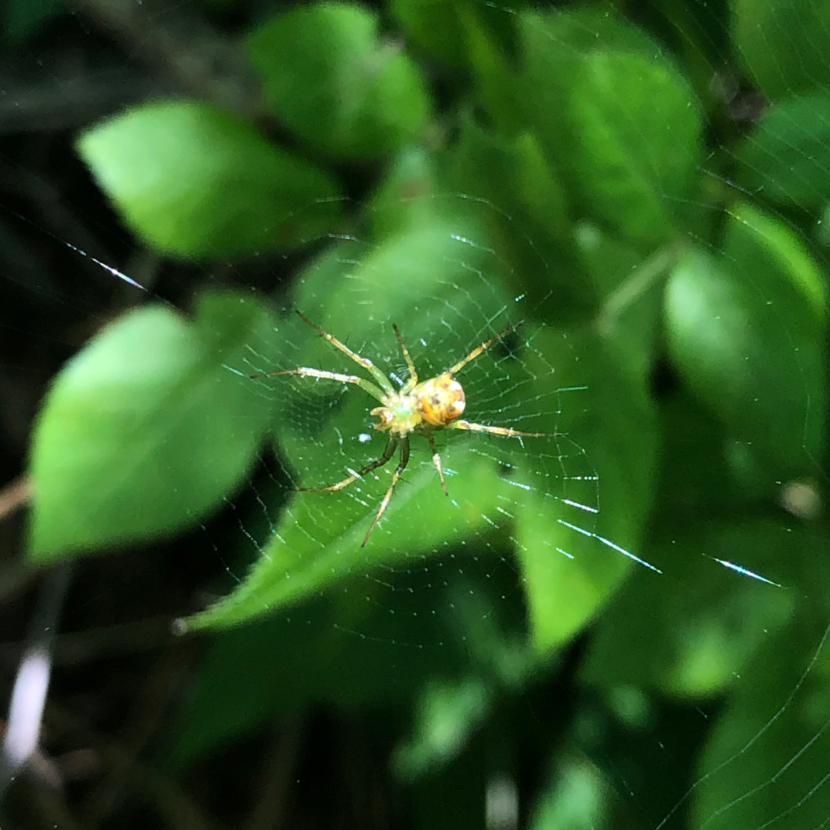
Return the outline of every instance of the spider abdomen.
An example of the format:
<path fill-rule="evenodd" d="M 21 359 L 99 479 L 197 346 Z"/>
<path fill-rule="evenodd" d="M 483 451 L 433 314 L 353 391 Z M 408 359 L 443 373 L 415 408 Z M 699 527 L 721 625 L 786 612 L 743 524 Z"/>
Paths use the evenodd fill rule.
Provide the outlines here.
<path fill-rule="evenodd" d="M 461 417 L 464 411 L 466 402 L 462 385 L 447 372 L 420 384 L 413 390 L 418 413 L 424 421 L 432 426 L 439 427 L 446 426 Z"/>

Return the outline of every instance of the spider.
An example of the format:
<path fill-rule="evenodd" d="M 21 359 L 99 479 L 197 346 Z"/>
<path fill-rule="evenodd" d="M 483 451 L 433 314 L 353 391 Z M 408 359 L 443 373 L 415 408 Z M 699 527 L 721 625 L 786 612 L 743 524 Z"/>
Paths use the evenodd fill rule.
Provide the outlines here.
<path fill-rule="evenodd" d="M 465 357 L 436 377 L 420 382 L 414 363 L 397 324 L 393 328 L 408 369 L 409 379 L 397 390 L 389 378 L 367 358 L 361 356 L 297 310 L 301 319 L 325 338 L 328 342 L 366 370 L 376 383 L 359 376 L 306 367 L 256 374 L 252 378 L 292 375 L 330 380 L 356 385 L 381 403 L 369 412 L 380 419 L 373 428 L 390 434 L 382 455 L 335 484 L 319 487 L 300 487 L 298 491 L 338 491 L 388 463 L 399 448 L 399 460 L 388 488 L 361 545 L 365 546 L 386 510 L 397 483 L 408 464 L 410 455 L 409 434 L 417 433 L 425 436 L 432 452 L 432 458 L 445 494 L 449 495 L 434 435 L 438 429 L 455 429 L 513 437 L 556 437 L 555 433 L 526 432 L 507 427 L 491 426 L 461 420 L 466 402 L 464 391 L 455 375 L 492 346 L 517 328 L 519 324 L 512 325 L 478 346 Z"/>

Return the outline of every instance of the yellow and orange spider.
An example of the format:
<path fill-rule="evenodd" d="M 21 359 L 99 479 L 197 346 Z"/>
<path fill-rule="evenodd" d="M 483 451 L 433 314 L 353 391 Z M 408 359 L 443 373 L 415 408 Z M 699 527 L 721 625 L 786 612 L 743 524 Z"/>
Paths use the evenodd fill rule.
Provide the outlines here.
<path fill-rule="evenodd" d="M 400 450 L 399 461 L 387 490 L 361 545 L 365 546 L 387 507 L 399 478 L 407 466 L 410 455 L 409 434 L 416 433 L 424 435 L 428 441 L 443 491 L 449 495 L 433 433 L 440 429 L 457 429 L 513 437 L 557 437 L 555 433 L 524 432 L 508 427 L 491 426 L 460 420 L 467 402 L 462 386 L 454 377 L 459 371 L 516 328 L 518 324 L 512 325 L 472 350 L 468 355 L 438 376 L 419 383 L 417 371 L 398 327 L 393 325 L 409 374 L 408 380 L 397 390 L 389 378 L 369 360 L 349 349 L 346 345 L 302 314 L 297 312 L 303 321 L 317 331 L 331 344 L 365 369 L 377 383 L 358 376 L 305 367 L 257 374 L 251 378 L 270 377 L 291 374 L 357 385 L 381 403 L 369 412 L 380 419 L 374 428 L 389 433 L 389 439 L 381 456 L 335 484 L 326 486 L 296 488 L 302 491 L 337 491 L 388 463 L 396 450 Z"/>

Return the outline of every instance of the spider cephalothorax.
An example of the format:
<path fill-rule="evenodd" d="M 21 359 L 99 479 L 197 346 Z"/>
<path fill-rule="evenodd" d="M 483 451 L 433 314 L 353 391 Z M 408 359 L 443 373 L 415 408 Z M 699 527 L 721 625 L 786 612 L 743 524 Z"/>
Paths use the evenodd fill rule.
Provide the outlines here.
<path fill-rule="evenodd" d="M 363 541 L 364 546 L 383 515 L 398 481 L 408 462 L 410 453 L 409 434 L 420 433 L 428 440 L 442 488 L 448 493 L 440 459 L 434 439 L 434 432 L 445 428 L 487 433 L 510 437 L 556 437 L 555 433 L 524 432 L 508 427 L 489 426 L 461 420 L 467 402 L 461 383 L 453 377 L 468 364 L 517 327 L 511 326 L 480 345 L 449 369 L 433 378 L 420 382 L 413 362 L 398 327 L 393 327 L 408 369 L 409 379 L 397 390 L 391 380 L 369 360 L 354 352 L 339 340 L 298 312 L 302 319 L 321 334 L 336 348 L 347 355 L 371 374 L 375 382 L 362 377 L 304 367 L 260 374 L 251 377 L 274 376 L 290 374 L 332 380 L 357 385 L 381 403 L 369 413 L 379 419 L 375 429 L 389 432 L 389 438 L 382 456 L 333 485 L 298 489 L 316 491 L 335 491 L 340 490 L 390 461 L 396 449 L 400 450 L 399 462 L 392 476 L 392 480 Z"/>

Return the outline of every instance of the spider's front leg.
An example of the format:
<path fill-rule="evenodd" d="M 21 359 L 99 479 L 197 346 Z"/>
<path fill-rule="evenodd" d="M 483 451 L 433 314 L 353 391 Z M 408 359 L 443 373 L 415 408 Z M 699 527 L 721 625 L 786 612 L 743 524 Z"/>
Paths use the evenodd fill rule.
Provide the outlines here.
<path fill-rule="evenodd" d="M 448 424 L 448 428 L 464 430 L 474 432 L 486 433 L 509 437 L 538 437 L 557 438 L 562 437 L 562 433 L 547 433 L 522 431 L 514 429 L 510 427 L 502 427 L 479 424 L 461 420 Z"/>
<path fill-rule="evenodd" d="M 384 400 L 384 395 L 379 387 L 367 380 L 358 376 L 338 373 L 306 367 L 299 367 L 292 369 L 259 373 L 249 376 L 250 379 L 255 379 L 288 375 L 297 375 L 303 377 L 309 377 L 317 379 L 332 380 L 342 383 L 355 384 L 378 400 Z"/>

